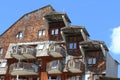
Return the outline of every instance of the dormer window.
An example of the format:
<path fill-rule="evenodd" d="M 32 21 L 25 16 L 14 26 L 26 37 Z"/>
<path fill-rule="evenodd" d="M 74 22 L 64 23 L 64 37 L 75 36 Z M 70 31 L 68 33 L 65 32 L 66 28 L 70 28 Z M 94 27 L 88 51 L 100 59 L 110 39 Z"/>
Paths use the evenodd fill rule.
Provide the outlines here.
<path fill-rule="evenodd" d="M 16 36 L 17 39 L 22 39 L 23 37 L 23 32 L 21 30 Z"/>
<path fill-rule="evenodd" d="M 1 56 L 3 52 L 3 48 L 0 48 L 0 54 Z"/>
<path fill-rule="evenodd" d="M 58 35 L 59 33 L 59 29 L 52 29 L 51 31 L 51 35 Z"/>
<path fill-rule="evenodd" d="M 39 38 L 40 37 L 45 35 L 45 30 L 43 29 L 44 30 L 39 30 L 38 33 Z"/>

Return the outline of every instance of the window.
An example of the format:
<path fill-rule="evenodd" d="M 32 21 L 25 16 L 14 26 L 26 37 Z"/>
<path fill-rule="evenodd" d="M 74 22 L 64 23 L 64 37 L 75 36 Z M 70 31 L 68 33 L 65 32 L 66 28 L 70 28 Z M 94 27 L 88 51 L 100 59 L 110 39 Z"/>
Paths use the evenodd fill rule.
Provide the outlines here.
<path fill-rule="evenodd" d="M 69 49 L 76 49 L 77 48 L 77 44 L 75 43 L 70 43 L 69 45 Z"/>
<path fill-rule="evenodd" d="M 96 64 L 96 58 L 88 58 L 88 64 L 92 65 L 90 64 Z"/>
<path fill-rule="evenodd" d="M 40 37 L 45 35 L 45 30 L 39 30 L 38 35 Z"/>
<path fill-rule="evenodd" d="M 16 36 L 17 39 L 22 39 L 23 37 L 23 32 L 21 30 Z"/>
<path fill-rule="evenodd" d="M 52 29 L 51 32 L 52 35 L 56 35 L 59 34 L 59 30 L 57 29 Z"/>
<path fill-rule="evenodd" d="M 6 67 L 7 61 L 5 60 L 3 60 L 0 65 L 0 67 Z"/>
<path fill-rule="evenodd" d="M 1 56 L 3 52 L 3 48 L 0 48 L 0 54 Z"/>

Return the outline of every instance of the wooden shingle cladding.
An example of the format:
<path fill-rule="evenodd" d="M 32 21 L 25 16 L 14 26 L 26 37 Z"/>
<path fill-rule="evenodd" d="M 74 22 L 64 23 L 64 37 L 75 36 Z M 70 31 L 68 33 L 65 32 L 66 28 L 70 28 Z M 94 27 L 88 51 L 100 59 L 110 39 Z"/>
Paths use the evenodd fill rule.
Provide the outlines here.
<path fill-rule="evenodd" d="M 65 27 L 61 28 L 62 34 L 64 39 L 66 43 L 67 50 L 69 55 L 78 56 L 82 55 L 81 54 L 79 47 L 79 42 L 83 41 L 88 39 L 89 35 L 86 29 L 82 26 L 67 26 L 69 27 Z"/>
<path fill-rule="evenodd" d="M 55 10 L 49 5 L 47 6 L 46 6 L 37 10 L 31 12 L 24 15 L 9 28 L 2 34 L 1 33 L 0 40 L 0 46 L 4 48 L 3 55 L 3 59 L 5 56 L 5 54 L 9 45 L 9 43 L 25 42 L 29 42 L 40 41 L 48 40 L 49 39 L 48 36 L 48 27 L 44 24 L 44 20 L 43 17 L 47 14 L 49 14 L 47 13 Z M 45 32 L 46 35 L 40 38 L 38 36 L 38 31 L 40 30 L 42 29 L 46 30 L 46 34 Z M 19 39 L 16 38 L 16 35 L 20 32 L 24 33 L 23 34 L 23 38 Z"/>
<path fill-rule="evenodd" d="M 106 68 L 106 56 L 108 49 L 103 41 L 92 40 L 88 40 L 86 41 L 80 42 L 80 46 L 82 50 L 83 48 L 84 52 L 83 54 L 86 56 L 84 56 L 86 60 L 87 68 L 89 70 L 94 71 L 92 72 L 100 71 L 104 71 Z"/>
<path fill-rule="evenodd" d="M 12 66 L 12 69 L 17 67 L 13 64 L 15 63 L 20 63 L 19 61 L 23 62 L 24 63 L 29 63 L 36 64 L 37 66 L 37 72 L 34 76 L 33 72 L 29 74 L 26 68 L 23 75 L 21 70 L 19 78 L 28 80 L 31 78 L 37 80 L 41 78 L 47 80 L 48 78 L 55 79 L 67 80 L 68 79 L 72 80 L 75 79 L 80 79 L 80 80 L 87 74 L 85 74 L 87 70 L 86 67 L 90 69 L 88 70 L 91 71 L 91 75 L 99 73 L 101 76 L 102 73 L 99 72 L 101 72 L 105 70 L 106 66 L 105 67 L 106 61 L 106 56 L 102 53 L 104 52 L 105 54 L 108 50 L 106 46 L 103 41 L 100 41 L 90 40 L 89 37 L 90 36 L 85 27 L 81 26 L 71 26 L 70 24 L 71 22 L 66 13 L 57 12 L 49 5 L 44 7 L 26 14 L 17 21 L 7 30 L 1 35 L 0 36 L 0 48 L 3 48 L 3 53 L 1 58 L 6 58 L 8 67 L 5 80 L 9 80 L 13 78 L 15 79 L 17 74 L 17 71 L 10 70 L 10 66 Z M 23 47 L 25 47 L 25 49 L 21 49 L 20 55 L 18 51 L 14 54 L 13 48 L 18 46 L 19 49 Z M 30 51 L 26 50 L 25 52 L 22 51 L 26 49 L 26 47 L 32 50 L 30 54 L 26 54 Z M 85 54 L 83 54 L 82 50 L 81 52 L 80 45 L 82 45 L 83 50 Z M 89 63 L 84 61 L 88 61 L 89 57 L 91 62 L 92 59 L 92 63 Z M 57 61 L 58 65 L 53 65 L 57 63 L 53 61 Z M 91 64 L 95 65 L 91 67 Z M 46 76 L 46 79 L 43 77 Z M 34 54 L 34 50 L 35 48 L 35 52 Z M 14 71 L 13 72 L 13 73 L 10 72 Z M 20 69 L 19 67 L 18 70 Z"/>

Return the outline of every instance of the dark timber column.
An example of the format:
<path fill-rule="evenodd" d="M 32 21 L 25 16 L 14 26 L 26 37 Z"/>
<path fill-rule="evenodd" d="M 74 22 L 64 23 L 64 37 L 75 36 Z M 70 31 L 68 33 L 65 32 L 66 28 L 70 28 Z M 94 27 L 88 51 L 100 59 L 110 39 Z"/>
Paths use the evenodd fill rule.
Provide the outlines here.
<path fill-rule="evenodd" d="M 43 57 L 45 58 L 42 58 L 42 61 L 41 72 L 40 80 L 48 80 L 48 75 L 46 71 L 47 58 Z"/>

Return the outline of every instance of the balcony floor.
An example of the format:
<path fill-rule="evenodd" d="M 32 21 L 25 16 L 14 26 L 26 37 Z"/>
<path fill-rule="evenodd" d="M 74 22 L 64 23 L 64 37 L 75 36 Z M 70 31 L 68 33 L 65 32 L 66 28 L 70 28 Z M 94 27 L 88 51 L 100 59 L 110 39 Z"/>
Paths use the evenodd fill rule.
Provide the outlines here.
<path fill-rule="evenodd" d="M 21 69 L 16 69 L 11 72 L 11 75 L 36 75 L 37 73 L 33 71 L 23 70 L 25 69 L 19 68 Z"/>
<path fill-rule="evenodd" d="M 70 72 L 75 73 L 79 73 L 83 72 L 79 69 L 73 68 L 68 69 Z"/>
<path fill-rule="evenodd" d="M 11 54 L 11 56 L 17 59 L 24 59 L 26 58 L 22 55 L 16 54 Z"/>
<path fill-rule="evenodd" d="M 30 58 L 34 58 L 36 57 L 30 54 L 24 53 L 23 56 L 28 59 Z"/>
<path fill-rule="evenodd" d="M 58 69 L 52 69 L 48 71 L 48 74 L 61 74 L 62 72 Z"/>
<path fill-rule="evenodd" d="M 61 53 L 57 52 L 50 51 L 50 53 L 49 54 L 53 57 L 63 57 L 63 55 Z"/>

